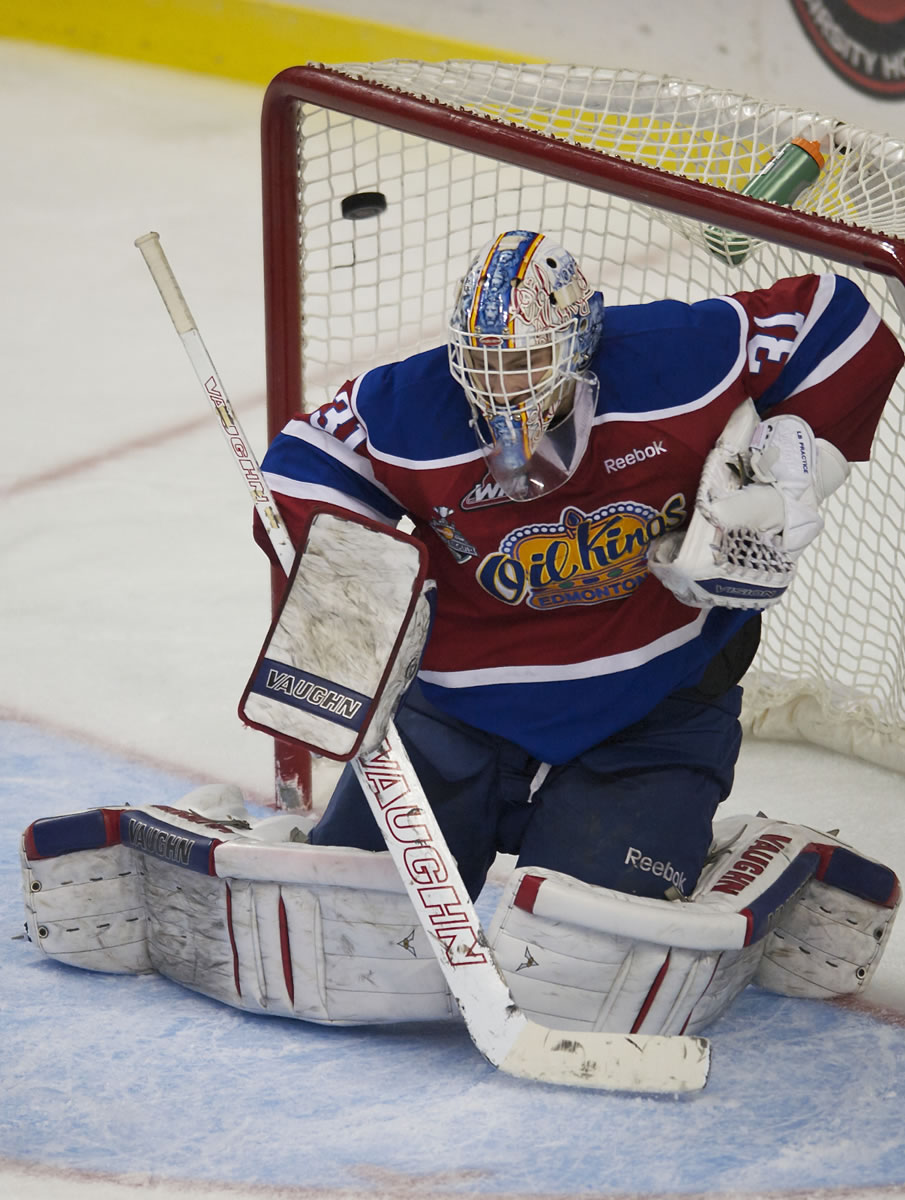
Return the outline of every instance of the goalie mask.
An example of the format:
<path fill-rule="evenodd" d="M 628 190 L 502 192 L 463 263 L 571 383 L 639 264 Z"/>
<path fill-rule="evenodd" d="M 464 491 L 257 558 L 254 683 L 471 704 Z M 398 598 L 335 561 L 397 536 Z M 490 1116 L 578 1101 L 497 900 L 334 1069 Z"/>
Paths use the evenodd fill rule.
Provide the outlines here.
<path fill-rule="evenodd" d="M 449 357 L 451 374 L 464 390 L 473 414 L 473 425 L 491 474 L 511 500 L 529 500 L 554 490 L 574 474 L 586 447 L 596 404 L 597 379 L 584 370 L 599 342 L 603 323 L 603 298 L 591 288 L 572 255 L 541 234 L 518 230 L 501 234 L 477 254 L 460 286 L 449 328 Z"/>

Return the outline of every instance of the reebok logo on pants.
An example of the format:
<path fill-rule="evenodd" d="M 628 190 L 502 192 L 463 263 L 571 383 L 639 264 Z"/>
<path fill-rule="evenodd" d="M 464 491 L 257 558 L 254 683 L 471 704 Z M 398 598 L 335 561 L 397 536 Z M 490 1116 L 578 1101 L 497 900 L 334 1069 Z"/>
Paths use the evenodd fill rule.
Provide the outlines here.
<path fill-rule="evenodd" d="M 665 884 L 675 886 L 684 896 L 686 892 L 686 873 L 676 870 L 669 861 L 665 862 L 643 855 L 642 851 L 633 847 L 629 847 L 624 863 L 634 868 L 664 879 Z"/>

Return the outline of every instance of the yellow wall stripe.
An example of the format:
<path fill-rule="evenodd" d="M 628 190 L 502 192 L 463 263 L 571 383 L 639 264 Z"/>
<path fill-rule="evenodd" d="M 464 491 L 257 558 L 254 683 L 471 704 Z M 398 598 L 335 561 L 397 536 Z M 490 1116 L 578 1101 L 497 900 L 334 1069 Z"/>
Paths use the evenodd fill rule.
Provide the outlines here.
<path fill-rule="evenodd" d="M 284 67 L 311 62 L 377 61 L 392 58 L 438 61 L 453 58 L 491 59 L 501 61 L 537 61 L 502 51 L 445 38 L 422 34 L 355 18 L 261 0 L 5 0 L 0 0 L 0 35 L 189 70 L 260 84 L 267 82 Z"/>

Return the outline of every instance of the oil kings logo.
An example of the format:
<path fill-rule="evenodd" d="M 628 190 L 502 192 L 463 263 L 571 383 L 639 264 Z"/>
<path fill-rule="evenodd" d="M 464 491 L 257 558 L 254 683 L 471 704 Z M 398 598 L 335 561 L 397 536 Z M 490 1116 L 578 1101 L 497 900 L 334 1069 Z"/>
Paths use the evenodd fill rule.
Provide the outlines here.
<path fill-rule="evenodd" d="M 687 516 L 685 496 L 679 492 L 669 498 L 660 510 L 639 502 L 622 501 L 604 506 L 588 514 L 572 506 L 563 510 L 559 524 L 527 525 L 513 531 L 501 542 L 499 551 L 486 555 L 475 572 L 479 585 L 492 596 L 511 606 L 524 602 L 533 609 L 546 610 L 567 606 L 596 604 L 626 597 L 647 578 L 647 550 L 652 539 L 681 525 Z"/>

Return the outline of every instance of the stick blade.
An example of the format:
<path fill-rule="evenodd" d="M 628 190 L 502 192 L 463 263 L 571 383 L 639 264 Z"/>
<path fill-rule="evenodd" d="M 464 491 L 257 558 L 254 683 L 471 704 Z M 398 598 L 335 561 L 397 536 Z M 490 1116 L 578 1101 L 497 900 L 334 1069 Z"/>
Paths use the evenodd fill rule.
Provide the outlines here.
<path fill-rule="evenodd" d="M 710 1048 L 707 1040 L 700 1037 L 640 1035 L 552 1030 L 529 1021 L 499 1065 L 500 1070 L 515 1076 L 553 1084 L 623 1092 L 673 1094 L 701 1090 L 705 1085 L 709 1075 Z"/>

